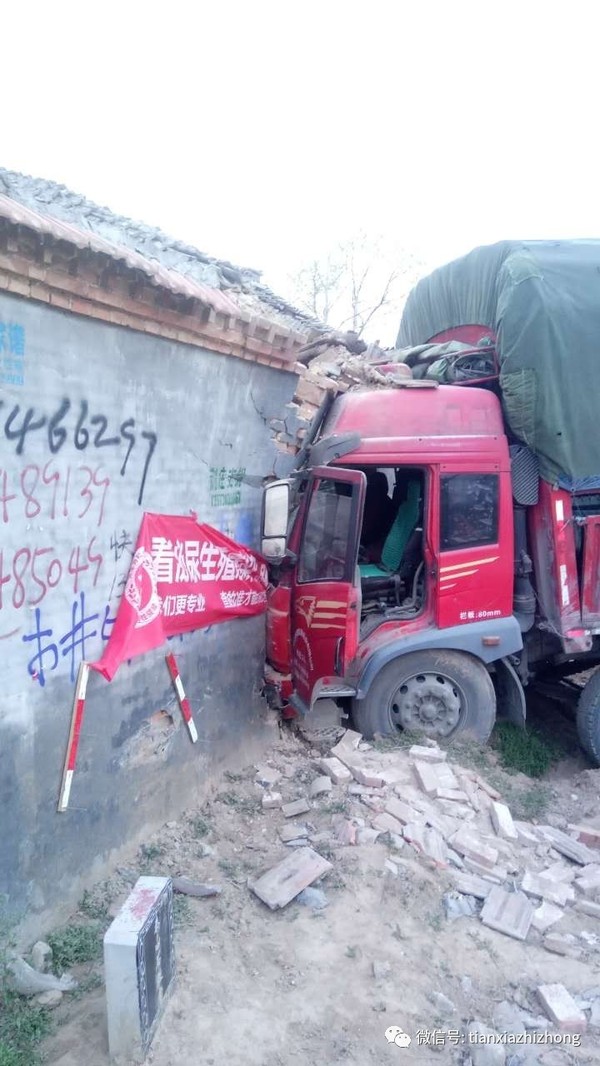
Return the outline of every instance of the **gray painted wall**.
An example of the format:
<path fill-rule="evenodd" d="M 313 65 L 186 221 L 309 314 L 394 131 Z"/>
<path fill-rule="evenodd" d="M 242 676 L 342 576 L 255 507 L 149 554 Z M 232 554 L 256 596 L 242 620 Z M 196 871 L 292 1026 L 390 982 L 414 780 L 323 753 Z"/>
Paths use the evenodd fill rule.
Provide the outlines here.
<path fill-rule="evenodd" d="M 270 471 L 283 472 L 286 460 L 275 451 L 265 419 L 277 416 L 294 394 L 293 375 L 62 313 L 35 303 L 0 294 L 0 781 L 0 887 L 15 914 L 28 913 L 29 922 L 73 901 L 125 844 L 199 800 L 219 764 L 242 761 L 264 739 L 263 702 L 257 697 L 263 657 L 264 618 L 237 620 L 174 640 L 173 644 L 201 737 L 193 747 L 182 725 L 161 648 L 122 666 L 111 685 L 92 672 L 77 768 L 68 813 L 56 814 L 56 804 L 79 661 L 99 658 L 117 608 L 143 510 L 185 514 L 192 508 L 200 518 L 246 544 L 256 547 L 261 497 L 259 480 Z"/>

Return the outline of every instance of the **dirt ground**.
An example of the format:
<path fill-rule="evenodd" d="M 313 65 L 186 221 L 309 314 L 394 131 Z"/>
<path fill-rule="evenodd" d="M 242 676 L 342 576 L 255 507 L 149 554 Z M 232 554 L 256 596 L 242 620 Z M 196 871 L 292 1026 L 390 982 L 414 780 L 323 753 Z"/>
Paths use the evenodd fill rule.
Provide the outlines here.
<path fill-rule="evenodd" d="M 280 809 L 263 810 L 255 765 L 240 774 L 225 776 L 212 800 L 167 826 L 107 882 L 97 886 L 87 899 L 86 914 L 109 904 L 112 916 L 140 873 L 182 876 L 222 886 L 222 895 L 207 900 L 176 896 L 177 983 L 147 1059 L 154 1066 L 314 1066 L 363 1066 L 398 1062 L 467 1064 L 472 1059 L 463 1034 L 472 1018 L 503 1031 L 508 1007 L 522 1016 L 544 1016 L 535 990 L 541 984 L 562 983 L 575 997 L 591 989 L 600 998 L 600 921 L 569 908 L 551 931 L 572 936 L 574 958 L 549 953 L 533 928 L 524 943 L 484 926 L 477 915 L 448 920 L 442 897 L 453 889 L 452 868 L 441 868 L 412 847 L 382 834 L 375 843 L 340 846 L 334 827 L 342 817 L 359 827 L 370 825 L 375 811 L 343 784 L 334 785 L 330 793 L 311 800 L 311 812 L 296 818 L 316 839 L 312 846 L 334 864 L 321 883 L 328 905 L 318 912 L 295 901 L 272 913 L 250 890 L 248 883 L 290 853 L 278 834 L 287 823 Z M 600 771 L 590 770 L 575 746 L 542 786 L 499 769 L 494 752 L 475 752 L 477 770 L 502 791 L 515 815 L 564 829 L 570 821 L 599 815 Z M 108 1066 L 103 988 L 96 987 L 77 998 L 66 996 L 55 1012 L 57 1027 L 43 1049 L 48 1066 Z M 308 795 L 318 758 L 327 753 L 332 737 L 304 738 L 286 727 L 260 764 L 282 772 L 276 787 L 286 801 Z M 510 1046 L 480 1063 L 536 1064 L 600 1063 L 600 1031 L 589 1024 L 578 1048 L 561 1043 L 556 1028 L 549 1028 L 555 1042 Z M 404 781 L 413 771 L 406 748 L 382 754 L 386 766 L 397 766 Z M 397 1025 L 413 1038 L 408 1050 L 386 1041 L 385 1029 Z M 87 987 L 99 981 L 99 963 L 74 970 Z M 532 862 L 551 862 L 554 854 L 533 849 Z M 467 767 L 471 754 L 463 749 L 460 762 Z"/>

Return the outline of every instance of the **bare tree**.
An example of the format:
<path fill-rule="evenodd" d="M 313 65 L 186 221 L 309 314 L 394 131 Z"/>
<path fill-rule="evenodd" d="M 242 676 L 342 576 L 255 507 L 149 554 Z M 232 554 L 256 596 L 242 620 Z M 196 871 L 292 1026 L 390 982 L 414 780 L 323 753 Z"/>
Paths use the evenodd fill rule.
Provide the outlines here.
<path fill-rule="evenodd" d="M 371 339 L 381 339 L 373 331 L 397 330 L 404 298 L 421 273 L 420 264 L 403 249 L 398 248 L 381 237 L 370 237 L 363 233 L 358 233 L 323 256 L 302 266 L 290 279 L 292 297 L 299 306 L 322 322 L 340 330 L 350 329 L 360 337 L 368 332 Z"/>

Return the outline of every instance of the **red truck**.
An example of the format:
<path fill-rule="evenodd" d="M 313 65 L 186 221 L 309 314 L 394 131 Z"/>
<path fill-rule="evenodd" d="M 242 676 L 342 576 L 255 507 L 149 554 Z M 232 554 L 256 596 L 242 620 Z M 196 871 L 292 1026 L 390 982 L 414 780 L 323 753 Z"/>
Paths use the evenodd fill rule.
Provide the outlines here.
<path fill-rule="evenodd" d="M 489 737 L 498 711 L 517 724 L 525 721 L 525 687 L 534 680 L 580 673 L 600 662 L 600 482 L 589 470 L 600 469 L 600 445 L 587 446 L 584 463 L 572 459 L 589 434 L 596 401 L 570 402 L 573 381 L 551 378 L 564 353 L 552 351 L 552 313 L 564 323 L 564 307 L 553 291 L 549 299 L 546 246 L 507 244 L 477 251 L 465 274 L 465 259 L 440 270 L 420 284 L 408 301 L 399 335 L 413 377 L 393 389 L 363 389 L 335 397 L 326 416 L 315 425 L 300 468 L 288 480 L 272 483 L 265 489 L 261 551 L 270 562 L 272 582 L 268 607 L 266 686 L 270 701 L 286 714 L 306 714 L 320 699 L 334 699 L 366 737 L 414 729 L 440 739 L 468 732 L 483 742 Z M 589 679 L 579 700 L 578 729 L 583 749 L 600 766 L 600 671 Z M 481 276 L 481 253 L 495 292 L 482 296 L 473 321 L 473 293 Z M 593 252 L 582 268 L 584 279 L 600 274 L 600 244 L 589 241 Z M 544 378 L 534 377 L 537 404 L 532 417 L 528 359 L 544 366 Z M 600 373 L 582 353 L 579 371 Z M 530 350 L 538 329 L 544 354 Z M 526 317 L 525 340 L 513 324 Z M 451 282 L 467 294 L 462 308 Z M 582 294 L 581 270 L 570 286 Z M 566 379 L 577 377 L 572 362 Z"/>

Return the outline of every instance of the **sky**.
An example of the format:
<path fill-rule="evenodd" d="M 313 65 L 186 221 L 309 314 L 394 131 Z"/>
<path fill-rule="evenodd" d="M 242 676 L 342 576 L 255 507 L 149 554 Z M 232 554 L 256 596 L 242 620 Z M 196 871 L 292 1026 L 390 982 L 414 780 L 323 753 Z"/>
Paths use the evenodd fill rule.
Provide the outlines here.
<path fill-rule="evenodd" d="M 434 2 L 430 0 L 345 0 L 179 2 L 162 3 L 106 0 L 102 4 L 32 1 L 3 10 L 2 82 L 4 89 L 0 120 L 0 165 L 57 181 L 116 211 L 157 226 L 215 256 L 260 269 L 274 288 L 285 289 L 287 275 L 358 231 L 382 234 L 429 270 L 479 244 L 507 238 L 599 236 L 598 59 L 599 13 L 596 3 L 527 0 Z"/>

